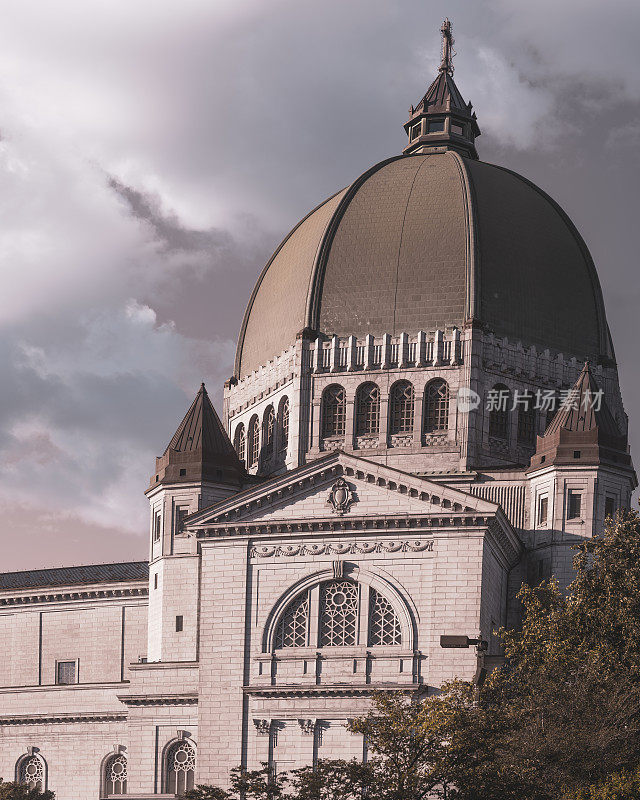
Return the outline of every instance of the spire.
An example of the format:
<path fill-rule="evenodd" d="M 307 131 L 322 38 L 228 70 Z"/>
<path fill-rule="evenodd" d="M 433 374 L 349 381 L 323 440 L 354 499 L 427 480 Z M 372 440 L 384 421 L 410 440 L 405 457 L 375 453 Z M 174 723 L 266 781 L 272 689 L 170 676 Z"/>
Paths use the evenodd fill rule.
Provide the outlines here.
<path fill-rule="evenodd" d="M 528 471 L 552 465 L 613 464 L 633 471 L 626 438 L 612 414 L 591 370 L 589 362 L 585 362 L 583 369 L 573 387 L 562 400 L 562 404 L 543 435 L 537 437 L 537 447 Z"/>
<path fill-rule="evenodd" d="M 404 127 L 410 141 L 403 152 L 407 154 L 455 150 L 466 156 L 477 159 L 477 154 L 474 142 L 480 131 L 471 103 L 466 104 L 453 79 L 453 44 L 452 27 L 449 20 L 445 19 L 441 27 L 442 39 L 442 56 L 438 74 L 416 107 L 411 106 L 409 110 L 410 118 Z"/>
<path fill-rule="evenodd" d="M 454 71 L 453 62 L 453 57 L 455 54 L 453 50 L 453 45 L 455 41 L 452 35 L 452 27 L 449 19 L 445 18 L 441 27 L 442 39 L 442 55 L 441 64 L 439 68 L 439 72 L 445 72 L 452 77 Z"/>
<path fill-rule="evenodd" d="M 196 396 L 162 456 L 156 459 L 156 470 L 151 482 L 152 486 L 160 482 L 177 483 L 181 482 L 208 481 L 238 484 L 244 476 L 245 471 L 211 402 L 203 382 Z"/>

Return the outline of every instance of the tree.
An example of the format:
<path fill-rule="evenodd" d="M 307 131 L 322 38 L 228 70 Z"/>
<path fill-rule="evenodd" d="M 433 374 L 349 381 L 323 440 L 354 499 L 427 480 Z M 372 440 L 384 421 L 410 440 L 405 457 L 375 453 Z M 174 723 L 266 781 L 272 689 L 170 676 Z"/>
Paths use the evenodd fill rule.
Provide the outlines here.
<path fill-rule="evenodd" d="M 6 784 L 0 777 L 0 800 L 55 800 L 55 794 L 51 791 L 42 791 L 38 789 L 30 789 L 25 785 L 12 782 Z"/>

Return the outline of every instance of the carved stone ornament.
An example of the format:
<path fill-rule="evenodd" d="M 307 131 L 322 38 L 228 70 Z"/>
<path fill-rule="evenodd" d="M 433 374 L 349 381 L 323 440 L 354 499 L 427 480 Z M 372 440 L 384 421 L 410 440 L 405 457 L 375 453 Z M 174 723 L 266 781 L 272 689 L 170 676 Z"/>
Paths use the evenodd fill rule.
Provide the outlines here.
<path fill-rule="evenodd" d="M 298 719 L 298 723 L 300 727 L 301 731 L 303 735 L 313 735 L 315 732 L 315 719 Z"/>
<path fill-rule="evenodd" d="M 264 719 L 254 719 L 253 721 L 258 735 L 269 735 L 270 731 L 270 720 Z"/>
<path fill-rule="evenodd" d="M 338 478 L 332 486 L 327 502 L 331 505 L 334 512 L 340 515 L 342 515 L 349 511 L 350 506 L 354 501 L 354 496 L 347 482 L 342 478 Z"/>

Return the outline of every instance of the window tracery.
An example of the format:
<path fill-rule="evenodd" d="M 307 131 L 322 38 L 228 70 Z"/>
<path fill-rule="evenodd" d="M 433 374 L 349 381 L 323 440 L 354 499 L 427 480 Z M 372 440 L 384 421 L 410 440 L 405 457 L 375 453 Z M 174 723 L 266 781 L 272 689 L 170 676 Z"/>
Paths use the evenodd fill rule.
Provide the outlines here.
<path fill-rule="evenodd" d="M 412 384 L 407 381 L 398 381 L 392 388 L 390 395 L 390 431 L 391 435 L 406 433 L 411 433 L 413 429 L 414 403 L 414 389 Z"/>
<path fill-rule="evenodd" d="M 266 461 L 270 460 L 273 455 L 274 445 L 275 423 L 275 412 L 273 406 L 271 404 L 265 411 L 263 421 L 263 456 Z"/>
<path fill-rule="evenodd" d="M 378 386 L 373 383 L 365 383 L 358 388 L 356 400 L 356 436 L 376 435 L 379 433 L 380 401 L 380 391 Z"/>
<path fill-rule="evenodd" d="M 247 445 L 248 467 L 253 467 L 257 465 L 259 460 L 260 448 L 259 422 L 257 416 L 254 416 L 251 420 L 249 424 L 248 440 Z"/>
<path fill-rule="evenodd" d="M 346 408 L 346 397 L 344 387 L 337 385 L 332 385 L 327 388 L 323 394 L 322 403 L 322 434 L 323 438 L 344 436 L 345 432 Z"/>
<path fill-rule="evenodd" d="M 278 415 L 278 448 L 281 453 L 286 453 L 288 448 L 289 426 L 289 400 L 287 396 L 281 400 Z"/>
<path fill-rule="evenodd" d="M 326 647 L 347 646 L 356 644 L 359 610 L 359 586 L 351 581 L 334 581 L 322 584 L 321 589 L 320 634 L 320 647 Z"/>
<path fill-rule="evenodd" d="M 275 644 L 275 648 L 302 647 L 306 646 L 309 615 L 309 597 L 308 592 L 305 592 L 296 598 L 288 605 L 277 626 Z"/>
<path fill-rule="evenodd" d="M 109 758 L 106 763 L 104 773 L 105 795 L 108 797 L 127 794 L 127 758 L 122 754 L 117 754 Z"/>
<path fill-rule="evenodd" d="M 23 759 L 20 764 L 18 777 L 19 783 L 26 786 L 30 789 L 35 789 L 44 790 L 44 765 L 42 760 L 36 754 Z"/>
<path fill-rule="evenodd" d="M 195 756 L 195 748 L 187 741 L 180 741 L 171 746 L 167 754 L 166 763 L 167 773 L 167 792 L 179 794 L 187 790 L 194 788 L 194 781 L 196 761 Z"/>
<path fill-rule="evenodd" d="M 234 446 L 240 461 L 244 464 L 246 452 L 246 439 L 244 426 L 241 422 L 236 428 L 234 440 Z"/>
<path fill-rule="evenodd" d="M 369 646 L 386 645 L 401 645 L 401 630 L 398 618 L 390 602 L 382 595 L 371 587 L 369 603 Z"/>
<path fill-rule="evenodd" d="M 425 400 L 425 406 L 424 429 L 426 433 L 447 430 L 448 426 L 449 406 L 449 387 L 447 382 L 441 379 L 437 379 L 430 382 L 426 387 Z"/>

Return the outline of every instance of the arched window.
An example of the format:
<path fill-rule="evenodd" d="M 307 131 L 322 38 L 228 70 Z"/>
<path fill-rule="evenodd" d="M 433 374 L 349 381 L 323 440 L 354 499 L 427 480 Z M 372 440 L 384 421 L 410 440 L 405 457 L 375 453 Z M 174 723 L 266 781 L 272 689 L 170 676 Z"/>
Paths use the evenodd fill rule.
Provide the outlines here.
<path fill-rule="evenodd" d="M 273 457 L 275 428 L 275 412 L 273 406 L 269 405 L 265 411 L 263 419 L 263 457 L 266 462 Z"/>
<path fill-rule="evenodd" d="M 536 411 L 534 405 L 534 399 L 532 394 L 527 394 L 519 398 L 517 439 L 519 444 L 530 447 L 535 444 L 536 430 Z"/>
<path fill-rule="evenodd" d="M 340 579 L 321 583 L 301 593 L 288 603 L 275 625 L 273 644 L 274 649 L 306 647 L 336 647 L 353 646 L 359 643 L 374 646 L 402 645 L 402 634 L 400 621 L 390 601 L 375 589 L 348 579 Z M 311 609 L 315 609 L 316 616 L 312 618 Z"/>
<path fill-rule="evenodd" d="M 286 453 L 288 448 L 289 426 L 289 402 L 288 397 L 285 397 L 280 401 L 278 413 L 278 448 L 281 453 Z"/>
<path fill-rule="evenodd" d="M 240 461 L 244 464 L 246 452 L 246 438 L 244 425 L 241 422 L 236 429 L 234 439 L 234 446 Z"/>
<path fill-rule="evenodd" d="M 247 446 L 248 467 L 253 467 L 258 464 L 260 448 L 259 423 L 257 416 L 253 416 L 249 424 Z"/>
<path fill-rule="evenodd" d="M 26 786 L 30 789 L 37 789 L 43 791 L 45 788 L 45 765 L 43 759 L 36 755 L 22 757 L 18 765 L 17 773 L 18 783 Z"/>
<path fill-rule="evenodd" d="M 105 797 L 124 795 L 127 793 L 127 760 L 125 755 L 120 753 L 110 756 L 106 761 L 104 767 L 104 775 L 103 779 L 104 791 L 103 793 Z"/>
<path fill-rule="evenodd" d="M 446 381 L 441 379 L 432 380 L 426 387 L 425 398 L 424 432 L 429 433 L 439 431 L 447 430 L 448 426 L 449 406 L 449 387 Z"/>
<path fill-rule="evenodd" d="M 166 759 L 166 792 L 169 793 L 181 794 L 186 791 L 194 788 L 194 783 L 196 759 L 195 749 L 190 742 L 184 740 L 175 743 L 167 750 Z"/>
<path fill-rule="evenodd" d="M 390 395 L 390 434 L 409 433 L 413 431 L 414 399 L 414 392 L 413 385 L 407 381 L 399 381 L 392 387 Z"/>
<path fill-rule="evenodd" d="M 378 387 L 375 383 L 365 383 L 358 388 L 356 396 L 356 435 L 360 436 L 375 435 L 379 434 L 380 402 L 380 391 Z"/>
<path fill-rule="evenodd" d="M 346 399 L 344 387 L 337 385 L 331 385 L 324 391 L 322 399 L 322 411 L 321 415 L 322 427 L 322 438 L 344 436 L 345 432 L 346 406 Z"/>
<path fill-rule="evenodd" d="M 382 595 L 371 587 L 369 602 L 369 646 L 384 645 L 401 645 L 401 632 L 399 620 L 390 602 Z"/>
<path fill-rule="evenodd" d="M 489 436 L 506 441 L 509 437 L 509 411 L 511 400 L 509 388 L 502 384 L 496 384 L 489 393 L 488 401 L 489 409 Z"/>

